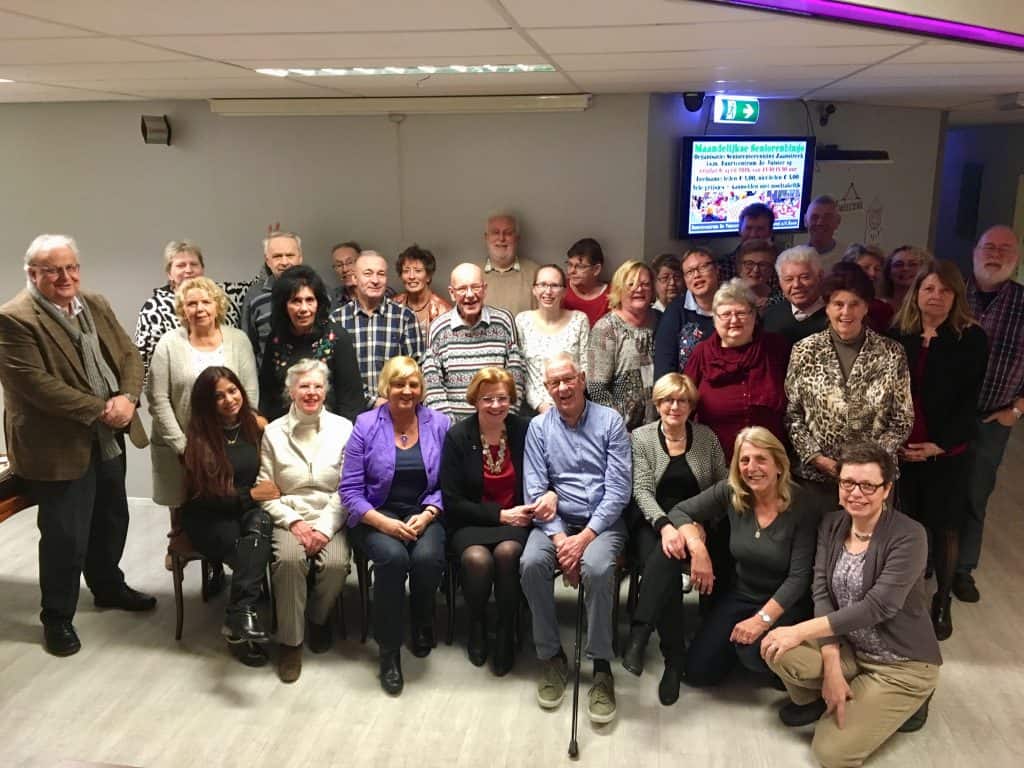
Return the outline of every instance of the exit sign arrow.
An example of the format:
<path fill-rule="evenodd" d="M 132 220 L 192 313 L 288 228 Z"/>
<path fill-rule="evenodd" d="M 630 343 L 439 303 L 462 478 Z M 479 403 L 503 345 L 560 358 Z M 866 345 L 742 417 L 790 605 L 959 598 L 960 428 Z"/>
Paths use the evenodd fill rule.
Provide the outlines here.
<path fill-rule="evenodd" d="M 724 124 L 756 124 L 759 116 L 759 102 L 756 97 L 715 95 L 714 104 L 714 122 Z"/>

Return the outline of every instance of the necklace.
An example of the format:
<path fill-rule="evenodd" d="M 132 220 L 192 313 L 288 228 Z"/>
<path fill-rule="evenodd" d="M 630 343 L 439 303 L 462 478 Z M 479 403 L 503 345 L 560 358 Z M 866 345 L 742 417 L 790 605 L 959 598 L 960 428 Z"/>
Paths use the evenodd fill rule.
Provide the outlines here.
<path fill-rule="evenodd" d="M 659 424 L 660 431 L 666 442 L 673 443 L 686 443 L 686 437 L 685 426 L 684 429 L 683 436 L 679 438 L 672 437 L 668 434 L 664 428 L 664 424 L 663 422 Z"/>
<path fill-rule="evenodd" d="M 492 458 L 489 443 L 481 433 L 481 443 L 483 447 L 483 452 L 485 467 L 490 474 L 495 475 L 499 475 L 505 462 L 507 447 L 506 432 L 503 430 L 499 441 L 497 454 L 496 458 Z"/>
<path fill-rule="evenodd" d="M 225 427 L 224 430 L 225 437 L 228 445 L 233 445 L 237 443 L 239 437 L 241 425 L 239 424 L 232 427 Z"/>
<path fill-rule="evenodd" d="M 851 531 L 856 539 L 861 542 L 865 542 L 869 541 L 872 537 L 872 533 L 863 534 L 859 533 L 855 530 L 851 529 Z"/>
<path fill-rule="evenodd" d="M 403 448 L 407 447 L 410 439 L 411 439 L 410 434 L 413 430 L 410 428 L 398 432 L 396 427 L 396 434 Z"/>
<path fill-rule="evenodd" d="M 430 302 L 430 293 L 425 290 L 426 296 L 421 305 L 417 307 L 413 305 L 411 299 L 411 295 L 407 296 L 407 305 L 412 311 L 416 312 L 420 312 L 428 306 Z"/>

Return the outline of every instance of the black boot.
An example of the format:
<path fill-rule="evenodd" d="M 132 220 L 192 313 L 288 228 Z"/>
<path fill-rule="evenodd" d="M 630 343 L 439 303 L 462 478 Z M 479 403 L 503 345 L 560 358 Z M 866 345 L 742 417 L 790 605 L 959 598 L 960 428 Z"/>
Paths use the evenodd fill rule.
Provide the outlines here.
<path fill-rule="evenodd" d="M 488 642 L 485 613 L 472 612 L 470 616 L 468 646 L 468 654 L 470 662 L 475 666 L 479 667 L 485 665 L 488 653 Z"/>
<path fill-rule="evenodd" d="M 646 647 L 653 629 L 651 625 L 643 623 L 632 623 L 629 638 L 622 655 L 622 666 L 633 675 L 640 676 L 643 672 Z"/>
<path fill-rule="evenodd" d="M 680 688 L 680 683 L 682 664 L 666 659 L 665 664 L 664 671 L 658 686 L 658 695 L 660 703 L 665 706 L 670 706 L 678 700 Z"/>
<path fill-rule="evenodd" d="M 931 616 L 936 638 L 941 641 L 948 639 L 951 635 L 953 631 L 951 615 L 951 598 L 947 595 L 944 599 L 939 593 L 933 597 Z"/>
<path fill-rule="evenodd" d="M 226 612 L 222 633 L 227 638 L 229 643 L 240 643 L 244 642 L 265 643 L 269 641 L 269 637 L 260 623 L 254 608 L 250 606 Z"/>
<path fill-rule="evenodd" d="M 898 728 L 898 733 L 910 733 L 918 731 L 925 725 L 928 715 L 930 701 L 933 694 L 930 694 L 918 711 L 905 721 L 903 725 Z"/>
<path fill-rule="evenodd" d="M 391 652 L 381 651 L 379 660 L 380 672 L 380 681 L 382 689 L 388 694 L 397 695 L 403 691 L 404 683 L 400 661 L 400 651 L 396 650 Z"/>
<path fill-rule="evenodd" d="M 513 622 L 499 617 L 496 629 L 495 647 L 492 656 L 493 673 L 500 677 L 506 675 L 511 669 L 514 663 L 515 649 Z"/>

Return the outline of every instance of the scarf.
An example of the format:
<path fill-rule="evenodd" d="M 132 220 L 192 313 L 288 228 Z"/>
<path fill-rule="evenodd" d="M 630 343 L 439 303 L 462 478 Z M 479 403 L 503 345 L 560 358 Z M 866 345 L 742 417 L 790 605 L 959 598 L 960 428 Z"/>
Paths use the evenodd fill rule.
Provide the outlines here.
<path fill-rule="evenodd" d="M 750 405 L 772 408 L 783 407 L 780 383 L 774 382 L 772 367 L 765 347 L 763 331 L 757 326 L 750 343 L 737 347 L 723 347 L 717 330 L 704 342 L 706 353 L 703 377 L 713 387 L 722 387 L 738 384 L 746 380 L 749 384 Z"/>
<path fill-rule="evenodd" d="M 92 394 L 105 401 L 120 389 L 117 377 L 103 357 L 97 332 L 88 304 L 82 301 L 82 312 L 77 316 L 78 324 L 42 296 L 34 284 L 30 284 L 27 289 L 38 306 L 64 329 L 79 352 Z M 95 424 L 102 460 L 106 461 L 120 456 L 122 452 L 114 431 L 97 419 Z"/>

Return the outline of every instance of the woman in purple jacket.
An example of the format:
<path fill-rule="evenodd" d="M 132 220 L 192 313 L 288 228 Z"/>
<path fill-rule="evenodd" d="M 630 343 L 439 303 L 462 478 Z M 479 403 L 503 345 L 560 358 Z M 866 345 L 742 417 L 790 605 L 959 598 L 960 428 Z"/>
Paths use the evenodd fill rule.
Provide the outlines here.
<path fill-rule="evenodd" d="M 410 584 L 410 610 L 413 627 L 411 649 L 416 657 L 428 656 L 434 644 L 433 623 L 434 601 L 445 563 L 445 532 L 439 521 L 443 507 L 439 481 L 441 450 L 450 421 L 447 416 L 420 405 L 424 392 L 424 378 L 414 359 L 405 356 L 390 358 L 381 371 L 377 393 L 388 402 L 359 416 L 345 450 L 345 461 L 339 488 L 340 498 L 347 511 L 351 545 L 375 565 L 373 627 L 380 654 L 380 682 L 386 693 L 399 694 L 404 686 L 400 662 L 400 648 L 404 634 L 403 609 L 406 576 Z"/>

